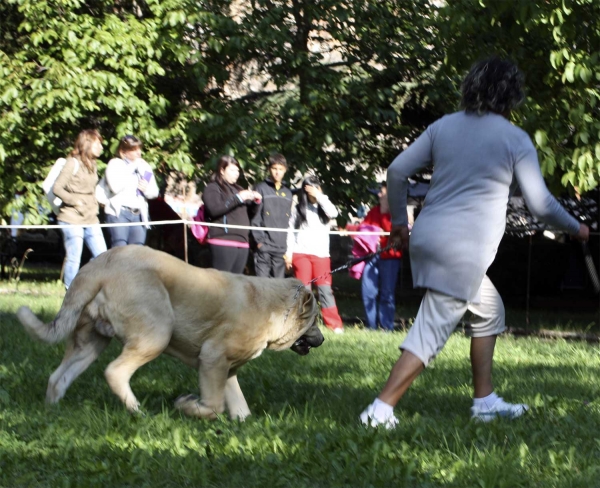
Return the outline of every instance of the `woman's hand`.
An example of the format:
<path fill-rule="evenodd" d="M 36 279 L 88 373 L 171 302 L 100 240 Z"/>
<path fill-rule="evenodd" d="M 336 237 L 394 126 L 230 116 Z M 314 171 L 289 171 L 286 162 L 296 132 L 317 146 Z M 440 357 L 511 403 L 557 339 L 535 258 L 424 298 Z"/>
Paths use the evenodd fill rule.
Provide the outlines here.
<path fill-rule="evenodd" d="M 394 225 L 391 230 L 388 242 L 388 244 L 392 246 L 397 249 L 404 251 L 408 250 L 409 242 L 409 231 L 407 226 L 398 225 Z"/>
<path fill-rule="evenodd" d="M 575 239 L 581 242 L 587 242 L 589 239 L 589 228 L 586 224 L 580 223 L 580 227 L 578 233 L 573 236 L 574 238 Z"/>
<path fill-rule="evenodd" d="M 287 254 L 284 254 L 283 258 L 285 263 L 286 269 L 288 271 L 292 269 L 292 256 Z"/>
<path fill-rule="evenodd" d="M 254 193 L 257 193 L 250 190 L 243 190 L 238 193 L 239 196 L 244 202 L 254 200 Z"/>
<path fill-rule="evenodd" d="M 147 189 L 149 182 L 142 178 L 138 180 L 138 184 L 137 189 L 143 193 L 145 193 L 146 188 Z"/>
<path fill-rule="evenodd" d="M 318 187 L 307 185 L 305 185 L 304 188 L 305 192 L 310 196 L 316 199 L 322 192 Z"/>

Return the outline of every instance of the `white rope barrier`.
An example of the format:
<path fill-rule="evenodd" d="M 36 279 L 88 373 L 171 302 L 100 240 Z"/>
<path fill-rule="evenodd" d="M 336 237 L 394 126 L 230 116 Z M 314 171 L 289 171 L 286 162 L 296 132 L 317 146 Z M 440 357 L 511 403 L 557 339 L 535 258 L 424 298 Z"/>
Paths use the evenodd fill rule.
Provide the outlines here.
<path fill-rule="evenodd" d="M 208 227 L 215 227 L 237 229 L 243 229 L 253 231 L 286 232 L 290 231 L 297 233 L 299 229 L 245 226 L 207 222 L 201 222 L 186 220 L 169 220 L 167 221 L 129 222 L 121 223 L 87 224 L 60 224 L 46 225 L 40 224 L 22 225 L 11 224 L 5 225 L 0 225 L 0 229 L 57 229 L 87 227 L 97 226 L 100 227 L 118 227 L 141 226 L 178 225 L 200 225 Z M 328 232 L 332 235 L 389 235 L 389 232 L 355 231 L 339 230 Z"/>
<path fill-rule="evenodd" d="M 208 227 L 215 227 L 237 229 L 242 229 L 252 231 L 286 232 L 290 231 L 296 233 L 301 230 L 297 229 L 246 226 L 206 222 L 199 222 L 191 220 L 182 220 L 151 221 L 145 222 L 137 222 L 86 224 L 31 224 L 27 225 L 21 224 L 12 224 L 0 225 L 0 229 L 37 229 L 41 230 L 48 229 L 74 228 L 98 226 L 102 228 L 107 227 L 150 226 L 171 225 L 200 225 Z M 361 235 L 365 236 L 370 235 L 389 236 L 389 232 L 358 231 L 340 230 L 330 230 L 329 235 L 352 236 Z M 511 231 L 539 231 L 542 229 L 532 228 L 510 228 L 508 227 L 504 230 Z M 589 232 L 590 236 L 599 236 L 600 232 Z"/>

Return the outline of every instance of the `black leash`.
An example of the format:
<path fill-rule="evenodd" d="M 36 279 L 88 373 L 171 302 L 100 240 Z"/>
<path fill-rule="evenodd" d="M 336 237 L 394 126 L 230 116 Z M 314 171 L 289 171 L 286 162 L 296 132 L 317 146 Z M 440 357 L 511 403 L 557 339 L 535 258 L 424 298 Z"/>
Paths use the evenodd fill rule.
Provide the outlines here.
<path fill-rule="evenodd" d="M 310 286 L 321 279 L 347 269 L 353 266 L 362 262 L 370 260 L 384 252 L 395 249 L 395 246 L 389 245 L 375 252 L 369 253 L 359 258 L 355 258 L 346 262 L 346 263 L 311 280 L 305 285 L 303 284 L 297 286 L 295 294 L 293 300 L 295 302 L 299 295 L 302 288 Z M 284 322 L 285 323 L 288 317 L 291 310 L 291 306 L 286 312 Z"/>

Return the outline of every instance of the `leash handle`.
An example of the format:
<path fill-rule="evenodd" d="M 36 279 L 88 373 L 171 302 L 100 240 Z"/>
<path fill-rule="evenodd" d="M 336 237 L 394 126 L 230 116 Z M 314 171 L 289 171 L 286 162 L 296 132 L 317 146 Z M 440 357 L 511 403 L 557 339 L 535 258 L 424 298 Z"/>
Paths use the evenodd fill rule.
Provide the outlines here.
<path fill-rule="evenodd" d="M 596 294 L 600 293 L 600 281 L 588 244 L 585 242 L 581 242 L 584 258 L 585 263 L 588 273 Z"/>

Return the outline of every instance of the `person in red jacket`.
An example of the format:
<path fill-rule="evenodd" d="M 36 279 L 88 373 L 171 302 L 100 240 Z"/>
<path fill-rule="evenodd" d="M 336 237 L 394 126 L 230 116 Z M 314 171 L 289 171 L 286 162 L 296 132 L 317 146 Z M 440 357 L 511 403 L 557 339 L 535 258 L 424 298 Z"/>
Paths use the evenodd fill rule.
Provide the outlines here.
<path fill-rule="evenodd" d="M 367 328 L 377 331 L 378 323 L 384 331 L 392 331 L 394 327 L 395 305 L 395 289 L 400 268 L 402 255 L 400 250 L 388 250 L 367 261 L 362 274 L 361 282 L 362 298 L 367 320 Z M 384 181 L 378 193 L 379 204 L 370 210 L 360 226 L 370 225 L 381 228 L 385 232 L 390 232 L 392 225 L 387 196 L 387 186 Z M 378 248 L 383 249 L 388 245 L 388 236 L 381 236 Z"/>

